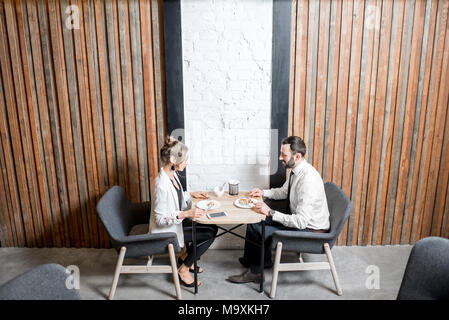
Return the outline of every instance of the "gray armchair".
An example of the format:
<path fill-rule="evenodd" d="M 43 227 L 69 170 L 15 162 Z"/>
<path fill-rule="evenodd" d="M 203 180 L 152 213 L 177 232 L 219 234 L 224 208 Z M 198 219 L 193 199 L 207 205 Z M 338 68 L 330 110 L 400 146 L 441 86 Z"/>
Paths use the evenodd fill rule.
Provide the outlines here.
<path fill-rule="evenodd" d="M 277 231 L 273 234 L 272 243 L 272 250 L 276 249 L 273 271 L 272 283 L 270 295 L 271 299 L 275 297 L 278 274 L 281 271 L 294 271 L 330 269 L 334 280 L 338 296 L 342 293 L 333 259 L 331 254 L 331 250 L 343 228 L 351 212 L 351 202 L 341 189 L 332 182 L 328 182 L 324 185 L 330 216 L 330 230 L 326 233 L 318 233 L 298 231 Z M 280 263 L 282 250 L 299 253 L 301 258 L 299 263 Z M 310 262 L 306 263 L 302 259 L 301 253 L 326 254 L 328 262 Z"/>
<path fill-rule="evenodd" d="M 181 300 L 181 294 L 176 262 L 175 253 L 180 251 L 176 234 L 172 232 L 152 234 L 130 234 L 133 227 L 140 226 L 144 223 L 148 225 L 151 212 L 151 206 L 150 202 L 140 203 L 132 203 L 127 199 L 124 189 L 118 186 L 114 186 L 108 190 L 100 200 L 96 209 L 99 216 L 110 238 L 112 246 L 116 249 L 119 254 L 116 266 L 112 285 L 108 299 L 113 299 L 116 289 L 120 273 L 172 273 L 176 292 L 176 297 Z M 148 262 L 146 266 L 140 266 L 123 265 L 124 258 L 134 258 L 143 256 L 148 257 Z M 152 265 L 153 255 L 167 253 L 168 251 L 171 265 Z"/>
<path fill-rule="evenodd" d="M 75 288 L 69 288 L 67 285 L 67 280 L 70 274 L 64 267 L 58 264 L 43 264 L 10 280 L 1 286 L 0 287 L 0 300 L 80 300 L 79 290 Z"/>
<path fill-rule="evenodd" d="M 449 299 L 449 239 L 437 237 L 427 237 L 417 242 L 412 249 L 407 263 L 405 271 L 397 298 L 399 300 L 445 300 Z"/>

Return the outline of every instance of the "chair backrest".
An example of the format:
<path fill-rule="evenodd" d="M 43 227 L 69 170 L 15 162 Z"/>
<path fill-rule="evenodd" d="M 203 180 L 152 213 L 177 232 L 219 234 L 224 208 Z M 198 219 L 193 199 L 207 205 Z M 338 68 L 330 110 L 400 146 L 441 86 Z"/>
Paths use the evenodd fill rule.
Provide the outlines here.
<path fill-rule="evenodd" d="M 417 242 L 412 249 L 407 263 L 405 271 L 397 298 L 400 300 L 420 300 L 449 299 L 449 239 L 437 237 L 427 237 Z"/>
<path fill-rule="evenodd" d="M 351 203 L 349 199 L 346 195 L 338 186 L 331 182 L 324 183 L 324 185 L 330 217 L 330 229 L 329 233 L 334 235 L 333 240 L 328 244 L 332 247 L 337 239 L 345 224 L 350 214 L 352 208 Z"/>
<path fill-rule="evenodd" d="M 117 240 L 127 236 L 133 225 L 133 218 L 130 211 L 131 209 L 131 202 L 129 201 L 123 188 L 119 186 L 113 186 L 102 197 L 97 205 L 96 209 L 100 219 L 102 222 L 109 236 L 113 240 Z"/>

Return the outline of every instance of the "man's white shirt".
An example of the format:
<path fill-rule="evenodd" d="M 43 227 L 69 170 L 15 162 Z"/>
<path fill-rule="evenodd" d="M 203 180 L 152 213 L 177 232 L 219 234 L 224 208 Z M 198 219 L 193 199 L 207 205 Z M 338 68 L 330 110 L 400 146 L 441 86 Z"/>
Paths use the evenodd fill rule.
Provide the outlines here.
<path fill-rule="evenodd" d="M 323 182 L 321 177 L 317 170 L 304 159 L 292 170 L 294 174 L 291 181 L 290 196 L 290 203 L 291 215 L 285 214 L 276 210 L 272 217 L 273 221 L 277 221 L 285 226 L 300 229 L 308 228 L 317 230 L 320 229 L 329 229 L 330 225 L 328 207 Z M 288 199 L 287 198 L 290 175 L 282 187 L 263 190 L 264 196 L 271 199 L 278 200 Z"/>

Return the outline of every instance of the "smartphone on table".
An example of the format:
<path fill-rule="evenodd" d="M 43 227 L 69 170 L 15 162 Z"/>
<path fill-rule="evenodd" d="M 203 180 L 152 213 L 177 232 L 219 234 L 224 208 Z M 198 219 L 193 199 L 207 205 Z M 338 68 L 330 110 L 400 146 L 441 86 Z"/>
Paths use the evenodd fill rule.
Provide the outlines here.
<path fill-rule="evenodd" d="M 210 220 L 211 219 L 221 217 L 223 217 L 229 215 L 225 212 L 217 212 L 215 213 L 208 213 L 207 216 Z"/>

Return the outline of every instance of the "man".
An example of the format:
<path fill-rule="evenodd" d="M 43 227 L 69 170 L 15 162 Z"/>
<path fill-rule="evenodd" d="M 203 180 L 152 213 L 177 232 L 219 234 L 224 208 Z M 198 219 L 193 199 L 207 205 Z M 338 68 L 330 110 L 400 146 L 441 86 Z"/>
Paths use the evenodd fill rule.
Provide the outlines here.
<path fill-rule="evenodd" d="M 330 229 L 329 214 L 323 181 L 317 170 L 304 159 L 306 152 L 306 146 L 303 140 L 295 135 L 283 139 L 279 159 L 283 162 L 285 169 L 292 169 L 288 178 L 282 187 L 263 190 L 256 188 L 251 190 L 250 196 L 262 196 L 269 199 L 255 205 L 256 211 L 267 216 L 265 220 L 265 240 L 264 267 L 272 267 L 271 254 L 271 246 L 272 234 L 278 230 L 289 230 L 313 232 L 326 232 Z M 260 282 L 260 249 L 249 241 L 245 241 L 244 256 L 238 259 L 246 269 L 241 275 L 230 276 L 227 280 L 234 283 Z M 249 224 L 246 231 L 246 238 L 256 243 L 261 243 L 261 229 L 260 224 Z"/>

